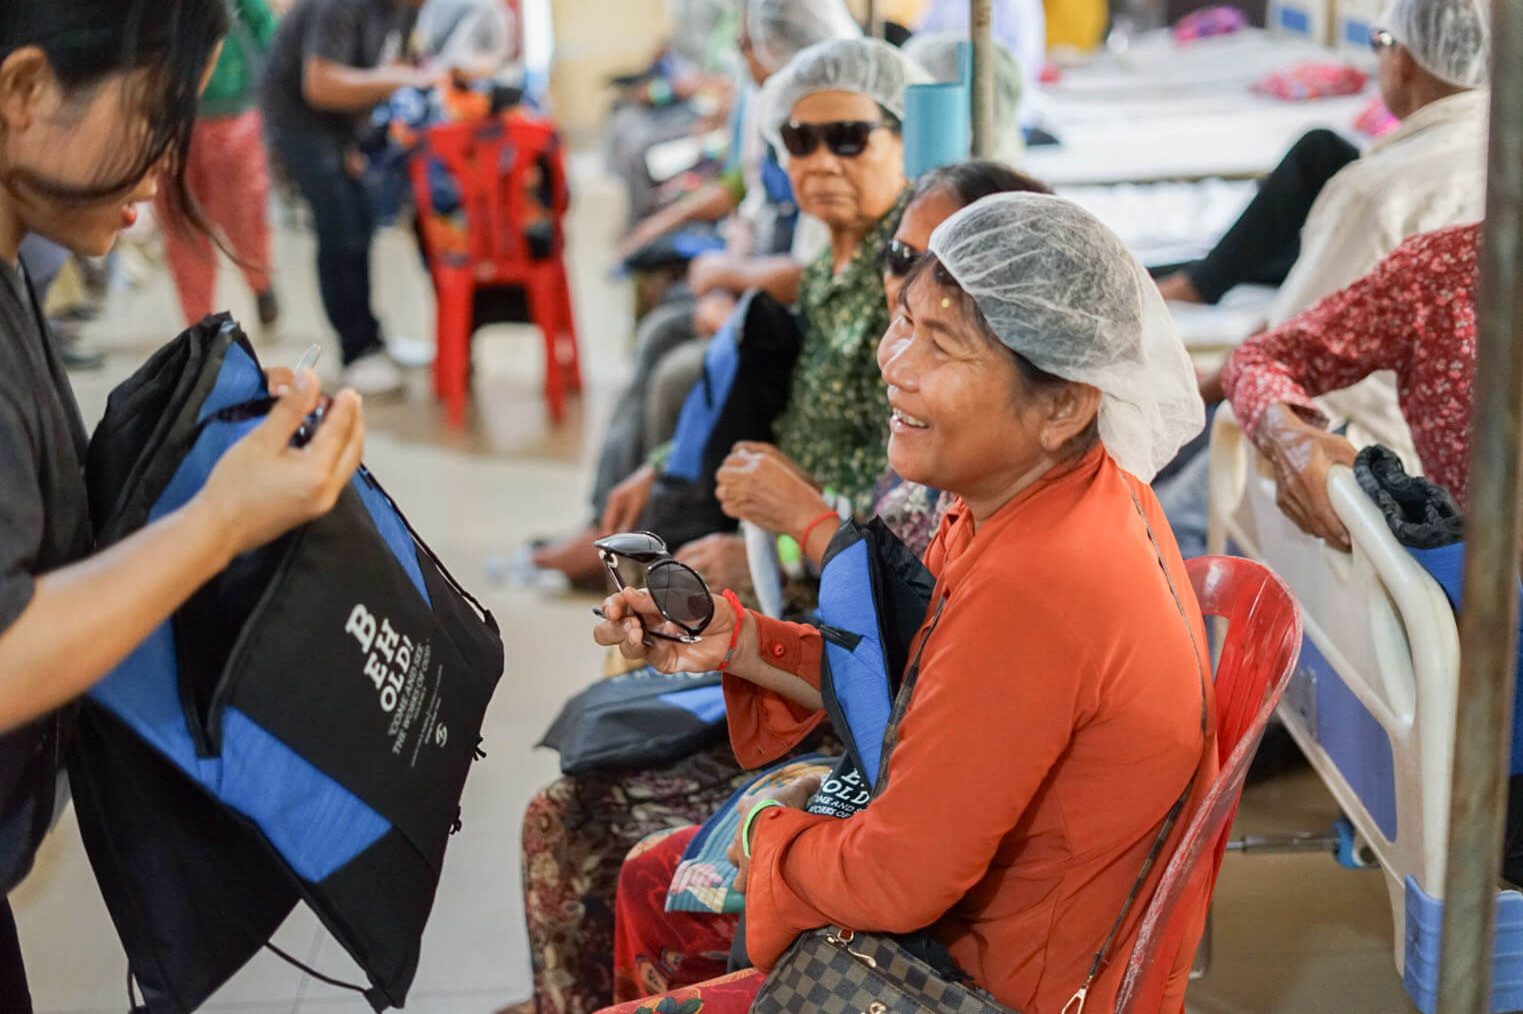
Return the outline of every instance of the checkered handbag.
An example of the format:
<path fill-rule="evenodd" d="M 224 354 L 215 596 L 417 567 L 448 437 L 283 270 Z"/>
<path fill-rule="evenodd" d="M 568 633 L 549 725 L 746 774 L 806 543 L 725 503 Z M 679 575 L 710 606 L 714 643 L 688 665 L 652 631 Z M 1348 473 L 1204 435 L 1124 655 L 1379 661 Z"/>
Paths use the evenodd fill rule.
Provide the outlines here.
<path fill-rule="evenodd" d="M 830 927 L 802 934 L 773 969 L 751 1008 L 752 1014 L 921 1014 L 1017 1014 L 971 984 L 951 982 L 888 935 L 859 933 Z"/>

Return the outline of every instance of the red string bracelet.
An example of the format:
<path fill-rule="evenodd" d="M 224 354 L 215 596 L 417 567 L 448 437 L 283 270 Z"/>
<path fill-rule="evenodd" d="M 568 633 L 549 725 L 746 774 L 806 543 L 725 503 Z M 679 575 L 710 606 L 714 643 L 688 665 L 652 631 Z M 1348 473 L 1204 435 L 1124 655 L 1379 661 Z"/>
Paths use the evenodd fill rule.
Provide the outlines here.
<path fill-rule="evenodd" d="M 726 672 L 732 661 L 738 645 L 743 628 L 746 611 L 735 592 L 729 588 L 725 588 L 722 593 L 722 597 L 728 602 L 735 614 L 734 624 L 730 641 L 723 661 L 717 671 L 722 674 Z"/>
<path fill-rule="evenodd" d="M 836 511 L 832 510 L 822 514 L 807 525 L 798 540 L 800 548 L 807 552 L 808 543 L 814 529 L 826 521 L 833 520 L 839 523 L 840 517 Z"/>

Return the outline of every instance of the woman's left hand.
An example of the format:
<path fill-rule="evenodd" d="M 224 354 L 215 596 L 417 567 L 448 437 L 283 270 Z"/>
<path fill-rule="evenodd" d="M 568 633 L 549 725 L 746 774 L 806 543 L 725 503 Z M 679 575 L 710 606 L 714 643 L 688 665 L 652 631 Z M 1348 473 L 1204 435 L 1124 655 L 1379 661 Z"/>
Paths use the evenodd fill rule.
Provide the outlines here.
<path fill-rule="evenodd" d="M 688 544 L 675 553 L 675 558 L 698 572 L 711 587 L 717 589 L 730 588 L 740 592 L 751 589 L 750 569 L 745 542 L 741 536 L 730 534 L 713 534 Z"/>
<path fill-rule="evenodd" d="M 746 855 L 741 836 L 746 830 L 746 820 L 752 810 L 766 800 L 774 799 L 787 808 L 803 810 L 822 784 L 822 778 L 818 775 L 811 775 L 795 780 L 752 799 L 744 800 L 738 808 L 741 822 L 728 853 L 728 859 L 739 871 L 734 887 L 737 893 L 745 893 L 748 881 L 750 860 Z M 755 829 L 753 825 L 753 841 Z"/>
<path fill-rule="evenodd" d="M 809 524 L 831 508 L 822 495 L 790 460 L 774 447 L 765 444 L 744 443 L 736 445 L 716 474 L 716 493 L 722 508 L 728 516 L 755 524 L 771 532 L 798 537 Z"/>

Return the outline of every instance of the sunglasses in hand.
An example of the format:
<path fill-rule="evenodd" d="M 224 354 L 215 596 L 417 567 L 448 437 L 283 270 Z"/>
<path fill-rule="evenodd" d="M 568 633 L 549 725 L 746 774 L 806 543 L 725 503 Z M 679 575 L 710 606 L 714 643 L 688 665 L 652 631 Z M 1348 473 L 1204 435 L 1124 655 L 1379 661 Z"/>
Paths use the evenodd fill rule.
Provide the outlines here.
<path fill-rule="evenodd" d="M 646 591 L 663 619 L 682 633 L 676 634 L 647 627 L 645 633 L 649 636 L 684 644 L 696 644 L 713 619 L 715 611 L 713 596 L 701 576 L 691 568 L 675 560 L 660 537 L 648 531 L 611 535 L 594 542 L 615 593 L 630 588 Z M 607 618 L 599 607 L 592 611 L 601 618 Z"/>

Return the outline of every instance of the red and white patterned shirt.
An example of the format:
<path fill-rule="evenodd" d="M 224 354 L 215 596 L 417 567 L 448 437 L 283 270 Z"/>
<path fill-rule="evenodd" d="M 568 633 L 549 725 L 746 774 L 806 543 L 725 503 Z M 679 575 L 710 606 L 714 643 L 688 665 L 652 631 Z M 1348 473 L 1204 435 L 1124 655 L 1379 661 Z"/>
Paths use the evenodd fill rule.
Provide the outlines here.
<path fill-rule="evenodd" d="M 1480 224 L 1438 230 L 1408 239 L 1379 264 L 1373 272 L 1278 327 L 1248 341 L 1232 354 L 1222 371 L 1223 386 L 1234 412 L 1250 437 L 1256 439 L 1264 413 L 1275 403 L 1286 403 L 1312 421 L 1327 424 L 1312 398 L 1356 383 L 1377 370 L 1390 369 L 1397 373 L 1399 402 L 1427 477 L 1451 491 L 1463 509 L 1467 501 L 1472 385 L 1476 362 L 1476 298 Z"/>

